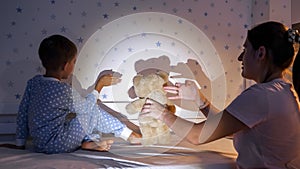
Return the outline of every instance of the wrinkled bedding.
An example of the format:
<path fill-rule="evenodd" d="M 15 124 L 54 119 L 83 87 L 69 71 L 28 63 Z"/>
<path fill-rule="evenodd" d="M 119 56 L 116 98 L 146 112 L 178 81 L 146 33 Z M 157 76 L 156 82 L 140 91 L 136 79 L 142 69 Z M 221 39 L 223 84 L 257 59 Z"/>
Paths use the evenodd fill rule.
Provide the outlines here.
<path fill-rule="evenodd" d="M 131 145 L 114 137 L 115 142 L 112 146 L 110 152 L 98 152 L 94 151 L 78 150 L 72 153 L 54 154 L 45 154 L 33 152 L 30 147 L 25 150 L 19 150 L 0 147 L 0 168 L 6 169 L 10 168 L 19 169 L 46 169 L 50 168 L 65 169 L 84 169 L 107 168 L 186 168 L 223 169 L 227 169 L 235 168 L 236 153 L 232 145 L 232 140 L 226 138 L 215 141 L 211 143 L 199 146 L 192 145 L 184 141 L 176 142 L 175 140 L 173 145 L 157 145 L 151 146 Z"/>

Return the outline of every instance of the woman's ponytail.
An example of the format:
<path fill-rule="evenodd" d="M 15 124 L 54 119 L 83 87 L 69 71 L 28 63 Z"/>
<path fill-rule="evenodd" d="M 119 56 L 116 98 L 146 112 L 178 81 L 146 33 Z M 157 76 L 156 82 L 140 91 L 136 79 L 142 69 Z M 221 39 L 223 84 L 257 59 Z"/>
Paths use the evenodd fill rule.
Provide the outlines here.
<path fill-rule="evenodd" d="M 288 41 L 294 44 L 297 44 L 298 49 L 297 54 L 295 57 L 293 64 L 292 71 L 292 78 L 294 87 L 296 92 L 297 92 L 299 98 L 300 96 L 300 48 L 300 35 L 298 31 L 298 30 L 289 29 L 288 32 Z"/>
<path fill-rule="evenodd" d="M 299 49 L 293 64 L 292 73 L 293 84 L 296 91 L 298 95 L 299 98 L 300 96 L 300 49 Z"/>

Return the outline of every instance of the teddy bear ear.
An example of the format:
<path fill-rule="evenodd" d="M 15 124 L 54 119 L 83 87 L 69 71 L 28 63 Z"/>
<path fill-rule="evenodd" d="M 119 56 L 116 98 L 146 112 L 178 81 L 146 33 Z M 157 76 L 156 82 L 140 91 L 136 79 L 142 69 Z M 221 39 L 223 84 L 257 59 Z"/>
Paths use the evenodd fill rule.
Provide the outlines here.
<path fill-rule="evenodd" d="M 138 83 L 139 83 L 143 76 L 139 74 L 137 75 L 133 78 L 133 83 L 135 87 Z"/>
<path fill-rule="evenodd" d="M 165 81 L 163 82 L 168 82 L 169 81 L 168 76 L 169 78 L 169 74 L 166 72 L 161 70 L 158 72 L 156 73 L 161 77 L 163 77 L 161 78 Z"/>

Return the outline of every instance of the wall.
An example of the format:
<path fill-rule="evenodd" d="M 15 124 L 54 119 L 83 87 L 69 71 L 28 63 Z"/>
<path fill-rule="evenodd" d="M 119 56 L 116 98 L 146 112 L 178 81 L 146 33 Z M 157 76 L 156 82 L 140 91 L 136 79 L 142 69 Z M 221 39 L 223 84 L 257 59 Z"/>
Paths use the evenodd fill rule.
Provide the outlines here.
<path fill-rule="evenodd" d="M 131 85 L 130 81 L 137 71 L 136 66 L 137 61 L 146 61 L 148 66 L 152 57 L 159 61 L 159 56 L 166 55 L 170 61 L 168 68 L 176 68 L 182 62 L 188 65 L 189 59 L 196 60 L 209 80 L 209 85 L 204 88 L 207 94 L 211 96 L 211 100 L 220 108 L 226 106 L 246 86 L 240 76 L 240 65 L 237 61 L 237 57 L 241 51 L 247 29 L 251 28 L 254 22 L 269 19 L 269 7 L 273 5 L 268 1 L 246 0 L 226 0 L 222 1 L 208 0 L 204 1 L 196 0 L 138 0 L 134 1 L 130 0 L 115 1 L 95 0 L 86 1 L 74 0 L 56 0 L 42 1 L 36 0 L 24 1 L 13 0 L 3 3 L 0 13 L 1 24 L 0 33 L 1 48 L 0 53 L 0 115 L 0 133 L 14 133 L 14 118 L 19 103 L 22 97 L 27 80 L 36 74 L 45 73 L 38 58 L 37 51 L 39 44 L 43 38 L 53 34 L 63 34 L 75 42 L 80 51 L 75 72 L 80 83 L 85 87 L 90 86 L 102 69 L 110 68 L 119 71 L 123 74 L 124 81 L 121 87 L 104 90 L 101 94 L 103 101 L 116 100 L 113 90 L 117 90 L 123 97 L 117 99 L 128 99 L 127 92 Z M 278 2 L 275 14 L 290 13 L 290 1 L 275 0 L 271 2 Z M 110 105 L 125 114 L 123 110 L 124 105 L 118 106 Z M 279 20 L 285 20 L 290 18 L 286 17 Z"/>
<path fill-rule="evenodd" d="M 300 23 L 300 10 L 299 12 L 300 1 L 298 0 L 291 0 L 291 12 L 292 10 L 291 20 L 292 24 L 299 23 Z"/>

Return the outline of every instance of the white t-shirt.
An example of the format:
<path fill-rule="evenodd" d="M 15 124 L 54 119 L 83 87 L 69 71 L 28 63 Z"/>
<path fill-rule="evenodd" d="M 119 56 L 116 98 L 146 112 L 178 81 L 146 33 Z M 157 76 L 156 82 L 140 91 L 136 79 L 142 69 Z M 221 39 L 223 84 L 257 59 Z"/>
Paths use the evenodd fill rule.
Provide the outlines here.
<path fill-rule="evenodd" d="M 250 87 L 240 94 L 226 109 L 228 112 L 250 128 L 239 132 L 234 135 L 234 145 L 238 153 L 237 163 L 240 168 L 270 168 L 274 169 L 281 168 L 287 168 L 284 166 L 298 155 L 300 155 L 300 123 L 299 102 L 290 84 L 281 79 L 276 79 L 267 83 L 256 84 Z"/>

